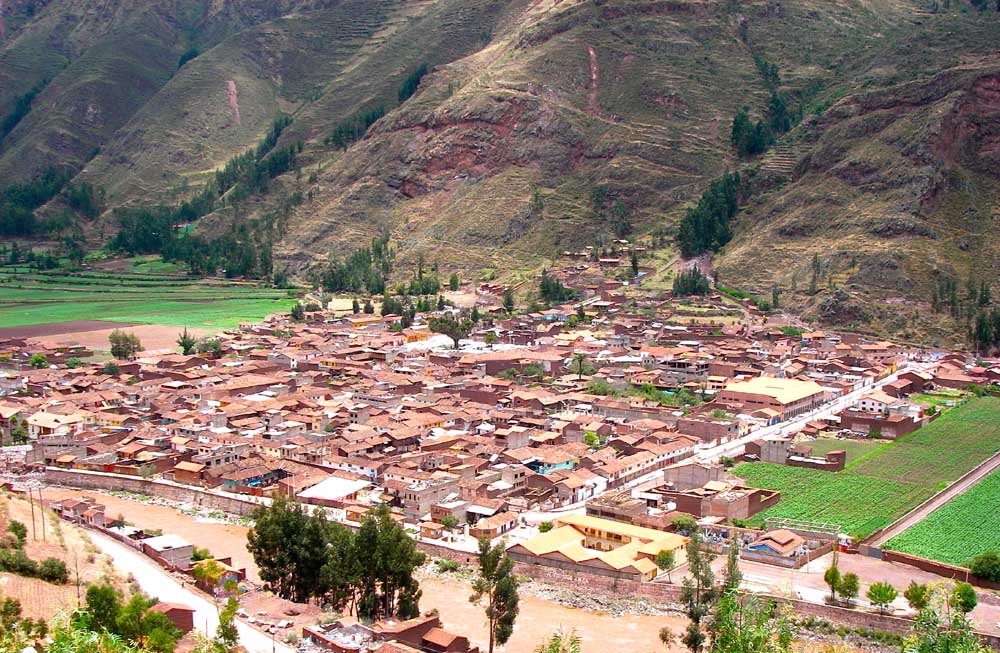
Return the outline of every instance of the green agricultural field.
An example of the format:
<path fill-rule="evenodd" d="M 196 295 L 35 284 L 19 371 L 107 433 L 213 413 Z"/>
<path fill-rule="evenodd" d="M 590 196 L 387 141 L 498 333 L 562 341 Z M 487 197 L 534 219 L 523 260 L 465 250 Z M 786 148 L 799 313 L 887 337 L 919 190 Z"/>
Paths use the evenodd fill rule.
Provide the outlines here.
<path fill-rule="evenodd" d="M 0 267 L 0 328 L 14 327 L 92 319 L 211 329 L 231 328 L 242 322 L 258 320 L 271 313 L 290 310 L 293 301 L 287 290 L 269 288 L 246 282 L 193 279 L 186 276 L 148 273 L 111 273 L 94 270 L 70 274 L 60 271 L 41 272 Z"/>
<path fill-rule="evenodd" d="M 1000 399 L 991 397 L 973 399 L 949 412 L 931 424 L 897 441 L 888 443 L 862 456 L 837 473 L 762 463 L 749 463 L 737 467 L 733 472 L 753 486 L 779 490 L 783 494 L 779 504 L 757 515 L 753 522 L 760 524 L 767 516 L 840 523 L 845 531 L 857 537 L 863 537 L 890 523 L 1000 449 Z"/>
<path fill-rule="evenodd" d="M 814 455 L 823 456 L 831 451 L 842 450 L 847 453 L 847 462 L 851 463 L 861 457 L 870 453 L 880 447 L 885 445 L 884 441 L 877 440 L 857 439 L 820 438 L 816 440 L 804 443 L 811 447 Z"/>
<path fill-rule="evenodd" d="M 964 566 L 976 555 L 989 551 L 1000 551 L 1000 512 L 996 509 L 1000 501 L 1000 471 L 995 471 L 963 494 L 955 498 L 903 533 L 886 542 L 885 548 L 891 549 L 947 563 Z"/>

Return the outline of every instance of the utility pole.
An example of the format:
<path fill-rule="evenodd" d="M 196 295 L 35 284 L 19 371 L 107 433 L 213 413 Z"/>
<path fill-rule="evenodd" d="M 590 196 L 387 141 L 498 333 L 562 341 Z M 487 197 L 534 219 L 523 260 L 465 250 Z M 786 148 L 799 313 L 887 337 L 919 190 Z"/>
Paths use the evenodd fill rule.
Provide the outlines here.
<path fill-rule="evenodd" d="M 46 518 L 41 486 L 38 486 L 39 505 L 40 509 L 39 511 L 42 528 L 43 537 L 43 541 L 47 540 L 46 539 L 46 533 L 45 518 Z M 31 492 L 31 488 L 29 486 L 29 493 Z"/>
<path fill-rule="evenodd" d="M 32 525 L 32 538 L 37 541 L 37 536 L 35 526 L 35 515 L 33 499 L 30 486 L 29 485 L 28 490 L 29 505 L 31 509 Z"/>

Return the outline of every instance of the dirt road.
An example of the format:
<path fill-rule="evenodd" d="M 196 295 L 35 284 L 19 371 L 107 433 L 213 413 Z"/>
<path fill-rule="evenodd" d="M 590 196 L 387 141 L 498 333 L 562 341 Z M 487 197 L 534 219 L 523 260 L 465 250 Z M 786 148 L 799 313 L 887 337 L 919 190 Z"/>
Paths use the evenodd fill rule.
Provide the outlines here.
<path fill-rule="evenodd" d="M 195 627 L 211 637 L 218 625 L 218 609 L 213 603 L 183 586 L 172 576 L 147 557 L 104 535 L 94 532 L 87 532 L 95 545 L 112 558 L 117 569 L 124 574 L 131 573 L 146 593 L 163 601 L 186 605 L 196 610 L 194 619 Z M 271 651 L 283 653 L 293 653 L 293 649 L 279 641 L 275 641 L 270 637 L 238 620 L 236 623 L 241 643 L 249 653 L 267 653 Z"/>

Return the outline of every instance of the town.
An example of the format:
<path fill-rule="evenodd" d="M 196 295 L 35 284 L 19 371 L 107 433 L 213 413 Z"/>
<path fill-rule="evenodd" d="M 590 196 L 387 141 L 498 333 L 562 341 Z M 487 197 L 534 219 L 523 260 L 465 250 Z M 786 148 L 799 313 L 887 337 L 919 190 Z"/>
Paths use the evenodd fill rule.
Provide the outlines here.
<path fill-rule="evenodd" d="M 242 518 L 288 502 L 356 531 L 379 509 L 442 569 L 475 564 L 484 542 L 501 550 L 518 574 L 549 585 L 664 603 L 683 603 L 680 579 L 704 564 L 688 559 L 700 549 L 739 561 L 744 589 L 787 601 L 796 613 L 874 632 L 909 633 L 919 602 L 903 600 L 906 586 L 955 579 L 988 593 L 999 579 L 969 575 L 972 557 L 995 555 L 997 531 L 984 523 L 981 541 L 963 543 L 961 560 L 908 535 L 986 484 L 999 465 L 1000 365 L 973 356 L 870 339 L 861 335 L 773 323 L 769 311 L 724 289 L 644 288 L 637 264 L 633 279 L 607 273 L 630 264 L 626 257 L 566 253 L 566 265 L 530 280 L 549 301 L 517 311 L 512 287 L 493 282 L 458 283 L 417 310 L 393 300 L 354 299 L 352 310 L 333 310 L 330 298 L 314 297 L 285 312 L 197 343 L 179 332 L 179 351 L 144 351 L 125 328 L 115 333 L 116 360 L 83 362 L 94 353 L 81 346 L 13 336 L 1 341 L 0 430 L 4 439 L 2 479 L 9 490 L 86 529 L 112 558 L 141 554 L 174 578 L 189 578 L 159 608 L 184 631 L 197 630 L 198 602 L 242 594 L 235 618 L 247 650 L 290 645 L 325 651 L 479 651 L 487 643 L 447 615 L 425 611 L 408 620 L 316 619 L 316 605 L 255 610 L 253 598 L 276 598 L 246 562 L 246 550 L 227 550 L 145 522 L 141 503 L 125 517 L 115 505 L 146 498 Z M 889 496 L 857 470 L 877 456 L 904 456 L 911 439 L 939 433 L 935 446 L 955 461 L 936 486 L 907 485 L 905 496 Z M 991 646 L 999 643 L 1000 606 L 986 599 L 969 607 L 977 631 Z M 967 452 L 949 429 L 971 429 L 976 410 L 986 423 Z M 848 477 L 859 497 L 841 497 Z M 436 607 L 434 593 L 424 592 L 422 606 Z M 830 568 L 847 582 L 823 580 Z M 204 574 L 207 559 L 218 572 Z"/>

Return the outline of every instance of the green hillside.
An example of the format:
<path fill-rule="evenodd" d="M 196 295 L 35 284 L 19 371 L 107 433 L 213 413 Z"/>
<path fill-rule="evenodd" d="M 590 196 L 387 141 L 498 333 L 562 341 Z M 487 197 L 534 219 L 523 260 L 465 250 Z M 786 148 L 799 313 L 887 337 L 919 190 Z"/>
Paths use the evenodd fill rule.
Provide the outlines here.
<path fill-rule="evenodd" d="M 281 270 L 305 280 L 324 267 L 331 252 L 340 258 L 387 228 L 401 261 L 428 254 L 443 266 L 516 274 L 537 269 L 565 249 L 628 237 L 671 247 L 685 213 L 725 171 L 740 171 L 740 210 L 709 245 L 713 266 L 725 285 L 764 296 L 778 286 L 786 307 L 818 322 L 925 342 L 963 340 L 979 303 L 964 288 L 994 283 L 1000 272 L 1000 245 L 994 233 L 1000 184 L 1000 13 L 982 0 L 955 0 L 938 13 L 925 0 L 425 0 L 295 0 L 219 3 L 196 0 L 116 0 L 96 6 L 83 0 L 52 0 L 30 16 L 21 2 L 4 8 L 5 36 L 0 43 L 0 114 L 23 114 L 0 143 L 0 178 L 6 183 L 34 178 L 50 165 L 71 170 L 72 182 L 45 199 L 30 237 L 62 246 L 68 236 L 92 250 L 105 245 L 122 224 L 117 208 L 141 209 L 140 223 L 165 204 L 171 226 L 197 221 L 186 234 L 273 249 L 274 266 L 261 266 L 264 275 Z M 279 114 L 292 118 L 278 141 L 239 182 L 220 189 L 215 172 L 259 142 Z M 757 154 L 730 140 L 733 118 L 745 106 L 749 125 L 767 126 Z M 96 211 L 82 212 L 66 195 L 86 182 L 94 192 Z M 294 147 L 295 159 L 263 176 L 268 152 L 284 154 Z M 408 78 L 424 68 L 413 96 L 398 93 Z M 197 210 L 174 211 L 195 197 Z"/>

